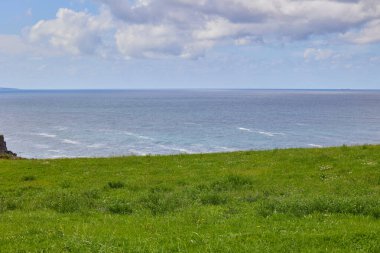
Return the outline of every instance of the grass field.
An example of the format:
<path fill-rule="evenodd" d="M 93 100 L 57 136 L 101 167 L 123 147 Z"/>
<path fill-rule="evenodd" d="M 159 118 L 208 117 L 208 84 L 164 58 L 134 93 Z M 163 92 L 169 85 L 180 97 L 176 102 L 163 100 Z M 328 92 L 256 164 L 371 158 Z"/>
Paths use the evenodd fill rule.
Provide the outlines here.
<path fill-rule="evenodd" d="M 41 160 L 0 160 L 0 252 L 380 252 L 380 146 L 364 146 L 315 149 L 297 149 L 190 155 L 107 158 Z"/>

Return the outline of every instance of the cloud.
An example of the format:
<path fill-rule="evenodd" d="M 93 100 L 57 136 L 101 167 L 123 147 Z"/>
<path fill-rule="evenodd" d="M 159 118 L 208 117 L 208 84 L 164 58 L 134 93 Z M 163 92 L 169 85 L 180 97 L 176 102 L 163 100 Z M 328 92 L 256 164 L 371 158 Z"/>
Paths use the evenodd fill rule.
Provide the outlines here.
<path fill-rule="evenodd" d="M 0 52 L 1 54 L 10 55 L 20 55 L 20 56 L 28 54 L 34 56 L 49 56 L 58 55 L 58 53 L 42 47 L 38 45 L 31 45 L 28 41 L 23 38 L 23 36 L 16 35 L 0 34 Z"/>
<path fill-rule="evenodd" d="M 96 17 L 85 12 L 78 12 L 68 9 L 63 8 L 58 10 L 56 15 L 56 19 L 50 20 L 41 20 L 28 30 L 28 36 L 30 41 L 33 42 L 45 43 L 53 47 L 75 55 L 82 54 L 93 54 L 97 53 L 101 54 L 102 52 L 107 31 L 112 28 L 112 24 L 105 14 L 101 14 Z"/>
<path fill-rule="evenodd" d="M 307 48 L 304 52 L 303 56 L 305 60 L 325 60 L 331 58 L 334 54 L 332 50 L 327 49 L 311 48 Z"/>
<path fill-rule="evenodd" d="M 18 35 L 0 35 L 0 52 L 4 54 L 22 54 L 26 52 L 30 49 L 27 43 L 24 43 Z"/>
<path fill-rule="evenodd" d="M 343 35 L 343 39 L 344 38 L 354 43 L 359 44 L 364 44 L 375 43 L 380 42 L 380 19 L 378 19 L 367 23 L 364 26 L 361 30 L 354 32 L 348 32 Z"/>
<path fill-rule="evenodd" d="M 327 35 L 336 39 L 342 38 L 348 42 L 362 44 L 380 42 L 380 1 L 376 0 L 223 0 L 137 0 L 133 1 L 117 0 L 95 0 L 102 5 L 100 14 L 93 14 L 65 9 L 59 9 L 56 18 L 51 20 L 43 20 L 34 25 L 29 31 L 29 37 L 31 41 L 46 44 L 74 55 L 85 54 L 97 54 L 106 56 L 110 51 L 121 55 L 126 58 L 151 58 L 172 57 L 195 58 L 202 56 L 209 49 L 219 44 L 226 44 L 242 46 L 258 43 L 265 43 L 304 40 L 314 37 L 322 37 Z M 328 56 L 328 52 L 315 50 L 306 53 L 308 58 L 321 59 Z"/>
<path fill-rule="evenodd" d="M 208 40 L 194 40 L 190 35 L 174 26 L 164 25 L 137 25 L 126 26 L 117 31 L 115 37 L 117 46 L 120 52 L 128 58 L 160 58 L 172 56 L 179 56 L 185 58 L 194 58 L 204 54 L 205 50 L 213 46 L 213 42 Z"/>

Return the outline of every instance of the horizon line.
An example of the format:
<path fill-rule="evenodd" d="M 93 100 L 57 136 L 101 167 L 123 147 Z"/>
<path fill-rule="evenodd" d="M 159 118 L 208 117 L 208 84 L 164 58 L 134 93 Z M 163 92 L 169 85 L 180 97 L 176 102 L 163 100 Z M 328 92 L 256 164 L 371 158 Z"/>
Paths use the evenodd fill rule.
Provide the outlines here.
<path fill-rule="evenodd" d="M 174 90 L 172 91 L 179 90 L 276 90 L 280 91 L 282 90 L 287 91 L 285 90 L 316 91 L 374 91 L 380 91 L 380 88 L 362 88 L 364 89 L 356 88 L 31 88 L 33 89 L 25 88 L 20 88 L 0 87 L 0 93 L 3 89 L 3 91 L 141 91 L 148 90 L 152 91 L 153 90 L 158 91 L 162 90 L 163 91 L 168 90 L 166 91 Z"/>

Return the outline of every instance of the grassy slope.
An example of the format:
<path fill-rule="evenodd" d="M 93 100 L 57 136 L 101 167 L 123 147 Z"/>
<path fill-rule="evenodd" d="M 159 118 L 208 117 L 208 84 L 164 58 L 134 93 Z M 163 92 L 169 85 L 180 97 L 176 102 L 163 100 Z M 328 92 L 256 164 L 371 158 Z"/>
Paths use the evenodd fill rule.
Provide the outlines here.
<path fill-rule="evenodd" d="M 220 154 L 140 157 L 94 159 L 30 160 L 0 160 L 0 252 L 31 251 L 66 252 L 171 252 L 271 252 L 275 251 L 338 252 L 380 252 L 380 146 L 364 146 L 317 149 L 298 149 Z"/>

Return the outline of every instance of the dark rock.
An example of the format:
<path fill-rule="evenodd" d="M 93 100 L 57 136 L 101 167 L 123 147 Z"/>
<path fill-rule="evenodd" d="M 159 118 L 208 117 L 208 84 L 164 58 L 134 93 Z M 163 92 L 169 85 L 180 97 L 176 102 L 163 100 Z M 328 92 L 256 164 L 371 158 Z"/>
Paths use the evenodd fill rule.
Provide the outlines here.
<path fill-rule="evenodd" d="M 0 135 L 0 156 L 10 156 L 14 157 L 18 155 L 14 153 L 13 152 L 8 150 L 6 144 L 5 139 L 4 141 L 4 136 L 2 135 Z"/>

